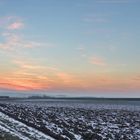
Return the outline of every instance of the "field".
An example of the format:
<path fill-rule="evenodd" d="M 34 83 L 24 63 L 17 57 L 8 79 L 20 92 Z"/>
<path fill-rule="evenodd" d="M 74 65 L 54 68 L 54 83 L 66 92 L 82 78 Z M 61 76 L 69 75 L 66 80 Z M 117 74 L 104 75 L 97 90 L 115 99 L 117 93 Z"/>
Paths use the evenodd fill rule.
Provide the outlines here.
<path fill-rule="evenodd" d="M 11 101 L 0 101 L 0 135 L 4 137 L 11 135 L 14 137 L 13 140 L 23 139 L 32 140 L 55 140 L 53 139 L 60 140 L 140 140 L 140 104 L 127 104 L 115 103 L 115 104 L 107 102 L 100 102 L 77 100 L 74 101 L 70 100 L 15 100 Z"/>

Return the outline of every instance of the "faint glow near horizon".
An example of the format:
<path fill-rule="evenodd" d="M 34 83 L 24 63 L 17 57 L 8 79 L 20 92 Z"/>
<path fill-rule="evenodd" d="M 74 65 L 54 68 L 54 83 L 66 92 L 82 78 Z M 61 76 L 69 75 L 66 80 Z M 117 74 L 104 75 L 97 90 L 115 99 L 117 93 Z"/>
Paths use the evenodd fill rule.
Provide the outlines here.
<path fill-rule="evenodd" d="M 140 11 L 139 7 L 140 3 L 138 0 L 119 0 L 119 2 L 104 0 L 105 1 L 89 0 L 86 1 L 82 0 L 73 1 L 75 0 L 68 1 L 46 0 L 42 1 L 38 0 L 31 0 L 17 1 L 6 0 L 4 1 L 0 1 L 0 90 L 14 91 L 27 93 L 35 91 L 54 94 L 57 93 L 63 93 L 67 95 L 82 96 L 90 95 L 112 97 L 118 96 L 123 97 L 140 97 L 140 66 L 139 62 L 140 58 L 140 44 L 139 40 L 140 34 L 139 28 L 140 22 Z"/>

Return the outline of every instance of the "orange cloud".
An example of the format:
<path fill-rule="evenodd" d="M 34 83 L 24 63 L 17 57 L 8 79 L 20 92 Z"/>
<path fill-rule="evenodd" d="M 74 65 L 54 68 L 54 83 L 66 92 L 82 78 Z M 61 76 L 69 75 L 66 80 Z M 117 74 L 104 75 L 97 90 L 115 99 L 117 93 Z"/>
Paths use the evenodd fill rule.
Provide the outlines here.
<path fill-rule="evenodd" d="M 11 89 L 20 90 L 45 90 L 43 89 L 48 90 L 52 89 L 52 90 L 59 86 L 64 88 L 66 85 L 69 86 L 71 81 L 73 85 L 73 77 L 65 72 L 62 71 L 55 67 L 48 66 L 44 66 L 37 63 L 37 61 L 33 61 L 33 62 L 26 59 L 25 60 L 21 60 L 18 58 L 14 58 L 17 59 L 12 61 L 12 62 L 15 66 L 14 70 L 9 72 L 5 74 L 1 74 L 1 78 L 0 82 L 1 87 L 6 87 Z M 4 83 L 6 84 L 1 84 Z"/>
<path fill-rule="evenodd" d="M 73 76 L 69 74 L 64 72 L 60 72 L 56 74 L 60 80 L 61 79 L 64 83 L 69 83 L 73 81 L 75 79 L 72 77 Z"/>
<path fill-rule="evenodd" d="M 140 91 L 140 81 L 138 80 L 132 80 L 131 76 L 125 75 L 117 75 L 111 74 L 113 75 L 105 74 L 96 74 L 82 75 L 70 74 L 66 72 L 62 71 L 60 71 L 48 70 L 47 67 L 42 69 L 38 69 L 38 67 L 19 67 L 14 71 L 12 71 L 8 73 L 2 74 L 1 72 L 0 78 L 1 76 L 0 83 L 0 88 L 4 88 L 18 90 L 36 90 L 57 91 L 77 91 L 104 92 L 124 91 L 136 91 L 136 90 Z"/>
<path fill-rule="evenodd" d="M 36 90 L 57 91 L 79 91 L 102 92 L 109 91 L 107 92 L 120 91 L 132 91 L 139 90 L 140 92 L 140 84 L 139 75 L 131 75 L 127 73 L 127 74 L 108 73 L 104 72 L 100 73 L 93 73 L 95 72 L 88 74 L 89 73 L 81 74 L 71 73 L 67 71 L 64 71 L 59 68 L 55 66 L 47 66 L 43 64 L 39 63 L 37 59 L 31 60 L 23 58 L 22 59 L 15 56 L 15 59 L 11 61 L 14 67 L 13 69 L 9 69 L 9 71 L 1 71 L 0 69 L 0 88 L 4 88 L 18 90 Z"/>
<path fill-rule="evenodd" d="M 34 90 L 34 88 L 23 86 L 9 83 L 0 83 L 0 88 L 8 89 L 21 91 L 32 90 Z"/>
<path fill-rule="evenodd" d="M 45 76 L 39 76 L 35 73 L 32 74 L 32 73 L 24 71 L 25 70 L 21 71 L 17 69 L 16 71 L 11 72 L 1 75 L 0 84 L 0 88 L 4 88 L 18 90 L 35 90 L 48 89 L 49 87 L 49 81 L 47 77 Z"/>

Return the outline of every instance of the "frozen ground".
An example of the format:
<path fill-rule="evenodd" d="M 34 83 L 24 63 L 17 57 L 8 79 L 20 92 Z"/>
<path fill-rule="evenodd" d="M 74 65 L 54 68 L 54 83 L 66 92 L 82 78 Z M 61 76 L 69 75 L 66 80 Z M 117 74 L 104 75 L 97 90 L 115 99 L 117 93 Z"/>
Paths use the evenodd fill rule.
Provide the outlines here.
<path fill-rule="evenodd" d="M 41 132 L 38 132 L 40 131 L 34 129 L 34 128 L 29 127 L 22 123 L 13 119 L 10 117 L 0 112 L 0 140 L 2 139 L 7 140 L 7 139 L 12 140 L 10 139 L 17 140 L 55 140 L 49 136 L 46 135 Z M 8 138 L 5 138 L 6 137 Z"/>
<path fill-rule="evenodd" d="M 52 139 L 45 135 L 48 135 L 59 140 L 140 140 L 140 105 L 125 104 L 121 105 L 117 104 L 106 104 L 102 103 L 98 104 L 86 102 L 56 101 L 37 101 L 31 100 L 23 101 L 19 100 L 21 101 L 3 102 L 0 103 L 0 111 L 3 112 L 0 116 L 7 114 L 7 120 L 5 116 L 0 118 L 4 118 L 10 123 L 3 123 L 0 119 L 0 125 L 7 129 L 11 133 L 16 136 L 20 137 L 26 140 L 25 138 L 32 140 L 36 139 L 37 140 L 46 139 Z M 12 126 L 8 125 L 12 122 Z M 30 128 L 32 127 L 36 129 Z"/>

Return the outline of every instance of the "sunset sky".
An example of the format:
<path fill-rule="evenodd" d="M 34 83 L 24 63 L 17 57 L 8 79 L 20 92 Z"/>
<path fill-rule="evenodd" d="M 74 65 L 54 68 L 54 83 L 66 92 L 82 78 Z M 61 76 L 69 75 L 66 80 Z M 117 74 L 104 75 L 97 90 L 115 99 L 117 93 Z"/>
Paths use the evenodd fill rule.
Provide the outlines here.
<path fill-rule="evenodd" d="M 41 93 L 49 95 L 89 96 L 110 97 L 140 97 L 140 0 L 0 0 L 0 93 L 15 93 L 19 94 L 26 93 Z"/>

